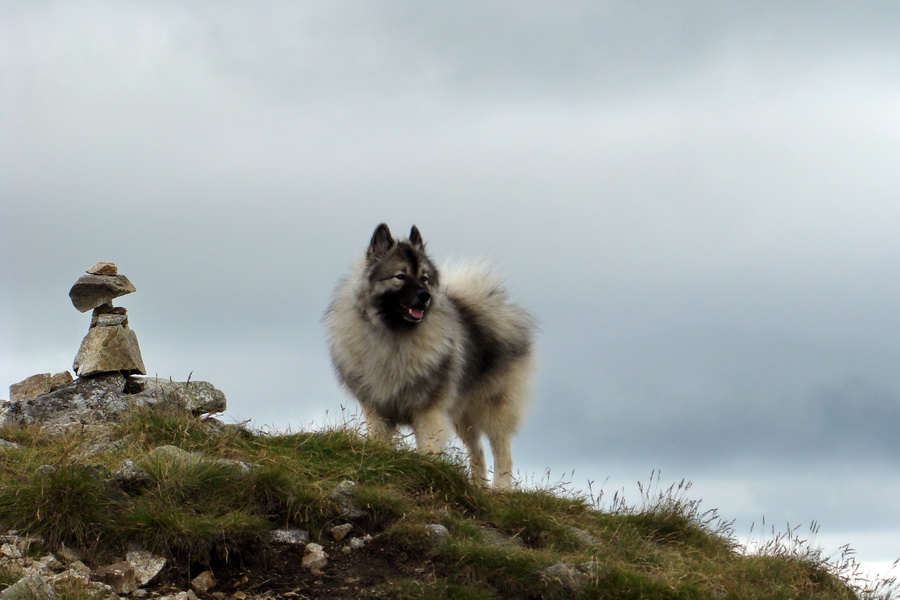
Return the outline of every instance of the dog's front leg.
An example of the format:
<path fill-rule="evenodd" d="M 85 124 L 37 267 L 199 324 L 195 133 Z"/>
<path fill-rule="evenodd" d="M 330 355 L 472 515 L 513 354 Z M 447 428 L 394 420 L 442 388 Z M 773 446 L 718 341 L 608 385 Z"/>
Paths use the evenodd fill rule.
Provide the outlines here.
<path fill-rule="evenodd" d="M 448 444 L 450 439 L 452 424 L 445 410 L 441 408 L 430 409 L 418 416 L 413 424 L 413 428 L 418 450 L 423 453 L 432 454 L 438 454 L 444 451 Z"/>
<path fill-rule="evenodd" d="M 373 409 L 369 407 L 363 406 L 363 414 L 366 422 L 368 435 L 371 438 L 386 443 L 390 442 L 396 430 L 396 426 L 381 416 Z"/>

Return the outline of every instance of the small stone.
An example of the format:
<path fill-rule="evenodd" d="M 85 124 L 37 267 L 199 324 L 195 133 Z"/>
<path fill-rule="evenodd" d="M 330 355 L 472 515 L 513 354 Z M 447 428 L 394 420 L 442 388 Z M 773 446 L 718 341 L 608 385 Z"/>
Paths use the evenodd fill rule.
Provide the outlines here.
<path fill-rule="evenodd" d="M 116 298 L 137 291 L 125 275 L 99 275 L 89 274 L 81 277 L 69 291 L 69 296 L 75 308 L 82 313 L 107 303 Z"/>
<path fill-rule="evenodd" d="M 311 543 L 306 546 L 301 564 L 305 568 L 311 571 L 316 572 L 322 571 L 327 564 L 327 555 L 324 550 L 323 546 L 315 543 Z"/>
<path fill-rule="evenodd" d="M 426 529 L 429 534 L 429 537 L 433 539 L 442 540 L 446 539 L 450 537 L 450 533 L 448 529 L 443 525 L 439 524 L 430 524 L 426 525 Z"/>
<path fill-rule="evenodd" d="M 366 542 L 372 538 L 369 536 L 364 537 L 366 538 L 353 537 L 349 542 L 347 547 L 352 550 L 356 550 L 361 549 L 365 546 Z"/>
<path fill-rule="evenodd" d="M 102 314 L 97 317 L 96 324 L 97 327 L 104 327 L 125 326 L 127 322 L 127 315 L 121 314 Z"/>
<path fill-rule="evenodd" d="M 133 592 L 137 589 L 137 584 L 135 576 L 135 570 L 131 563 L 125 561 L 99 568 L 94 572 L 94 579 L 108 585 L 118 594 L 129 594 Z"/>
<path fill-rule="evenodd" d="M 309 543 L 310 539 L 310 534 L 305 530 L 290 528 L 292 529 L 284 529 L 272 530 L 269 534 L 270 541 L 276 543 L 298 545 L 303 545 Z"/>
<path fill-rule="evenodd" d="M 72 366 L 79 377 L 88 377 L 104 373 L 117 372 L 122 372 L 130 374 L 147 374 L 142 358 L 136 335 L 132 330 L 121 327 L 95 327 L 90 329 L 82 342 Z"/>
<path fill-rule="evenodd" d="M 217 582 L 212 572 L 207 570 L 201 573 L 191 580 L 191 587 L 194 591 L 202 594 L 209 591 L 211 589 L 216 586 Z"/>
<path fill-rule="evenodd" d="M 350 532 L 353 528 L 352 524 L 347 523 L 342 525 L 336 526 L 331 529 L 331 533 L 334 540 L 338 542 L 342 541 Z"/>
<path fill-rule="evenodd" d="M 117 275 L 118 271 L 117 267 L 114 263 L 108 262 L 99 262 L 85 272 L 96 275 L 104 275 L 108 276 L 113 275 Z"/>
<path fill-rule="evenodd" d="M 0 449 L 17 449 L 23 447 L 16 443 L 0 438 Z"/>

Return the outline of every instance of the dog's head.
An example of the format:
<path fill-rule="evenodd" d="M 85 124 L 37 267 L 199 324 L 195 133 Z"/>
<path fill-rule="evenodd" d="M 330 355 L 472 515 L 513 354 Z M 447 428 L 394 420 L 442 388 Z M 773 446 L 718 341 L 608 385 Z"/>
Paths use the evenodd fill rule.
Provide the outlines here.
<path fill-rule="evenodd" d="M 393 238 L 387 225 L 381 224 L 376 229 L 371 240 L 366 259 L 368 283 L 373 295 L 373 303 L 379 316 L 385 324 L 394 329 L 411 328 L 422 322 L 426 317 L 433 301 L 432 291 L 438 285 L 438 272 L 427 255 L 422 238 L 417 228 L 413 225 L 408 239 L 398 241 Z"/>

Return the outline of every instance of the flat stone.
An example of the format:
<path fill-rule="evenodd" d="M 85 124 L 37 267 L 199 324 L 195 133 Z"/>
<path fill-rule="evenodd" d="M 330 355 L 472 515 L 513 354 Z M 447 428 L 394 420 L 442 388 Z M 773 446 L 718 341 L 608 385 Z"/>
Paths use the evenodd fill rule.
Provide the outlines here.
<path fill-rule="evenodd" d="M 10 386 L 10 401 L 14 402 L 17 401 L 31 399 L 59 388 L 67 384 L 73 380 L 72 374 L 66 371 L 52 375 L 49 373 L 33 375 L 20 382 Z"/>
<path fill-rule="evenodd" d="M 139 586 L 145 586 L 163 569 L 166 563 L 166 559 L 162 557 L 145 550 L 139 549 L 128 550 L 126 556 L 126 560 L 133 566 L 135 573 L 135 577 Z"/>
<path fill-rule="evenodd" d="M 293 528 L 287 529 L 280 529 L 269 531 L 269 538 L 271 542 L 275 543 L 295 545 L 304 545 L 310 542 L 310 533 L 304 530 Z"/>
<path fill-rule="evenodd" d="M 69 296 L 74 306 L 82 313 L 107 303 L 116 298 L 137 291 L 125 275 L 99 275 L 89 274 L 81 277 L 69 291 Z"/>
<path fill-rule="evenodd" d="M 73 364 L 76 374 L 81 377 L 88 377 L 104 373 L 121 372 L 129 374 L 147 374 L 142 358 L 136 335 L 133 330 L 122 327 L 95 327 L 90 329 L 81 344 Z"/>
<path fill-rule="evenodd" d="M 85 272 L 90 274 L 111 276 L 112 275 L 117 275 L 118 271 L 117 266 L 111 262 L 99 262 Z"/>

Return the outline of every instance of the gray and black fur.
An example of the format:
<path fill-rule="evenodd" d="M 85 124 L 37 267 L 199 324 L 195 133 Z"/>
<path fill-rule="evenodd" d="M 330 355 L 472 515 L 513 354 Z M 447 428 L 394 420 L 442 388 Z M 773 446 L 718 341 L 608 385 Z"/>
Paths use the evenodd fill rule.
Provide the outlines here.
<path fill-rule="evenodd" d="M 482 265 L 464 265 L 442 274 L 426 253 L 422 237 L 414 225 L 407 240 L 395 240 L 384 223 L 376 228 L 364 258 L 338 288 L 325 316 L 333 364 L 341 382 L 361 404 L 371 436 L 390 437 L 398 426 L 412 426 L 420 451 L 441 452 L 454 432 L 463 440 L 469 454 L 473 477 L 484 481 L 487 471 L 481 437 L 487 434 L 494 457 L 494 485 L 507 488 L 512 482 L 511 441 L 521 419 L 534 367 L 534 322 L 525 311 L 508 300 L 499 280 Z"/>

